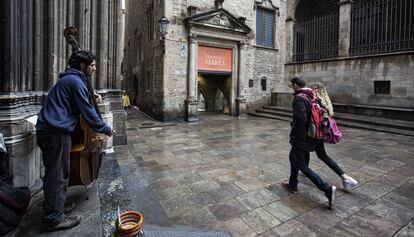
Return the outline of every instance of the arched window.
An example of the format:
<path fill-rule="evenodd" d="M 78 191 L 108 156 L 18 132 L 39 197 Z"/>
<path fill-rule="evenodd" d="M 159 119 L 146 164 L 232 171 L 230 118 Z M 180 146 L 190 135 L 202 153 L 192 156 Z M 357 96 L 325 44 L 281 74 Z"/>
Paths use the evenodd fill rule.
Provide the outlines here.
<path fill-rule="evenodd" d="M 295 12 L 294 37 L 294 48 L 293 61 L 297 62 L 304 61 L 324 59 L 337 57 L 338 53 L 339 9 L 339 0 L 302 0 L 298 5 Z"/>

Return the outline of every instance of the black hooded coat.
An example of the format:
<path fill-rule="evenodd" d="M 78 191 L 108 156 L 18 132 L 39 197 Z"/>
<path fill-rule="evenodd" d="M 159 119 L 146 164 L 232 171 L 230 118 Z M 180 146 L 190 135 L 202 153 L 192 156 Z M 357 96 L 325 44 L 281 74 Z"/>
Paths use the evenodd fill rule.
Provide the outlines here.
<path fill-rule="evenodd" d="M 306 135 L 306 132 L 309 124 L 309 120 L 311 105 L 304 97 L 297 94 L 305 94 L 310 99 L 316 95 L 313 90 L 309 88 L 301 88 L 293 93 L 294 97 L 292 105 L 293 111 L 293 119 L 291 123 L 290 141 L 289 141 L 291 145 L 305 151 L 315 151 L 315 146 L 316 140 Z"/>

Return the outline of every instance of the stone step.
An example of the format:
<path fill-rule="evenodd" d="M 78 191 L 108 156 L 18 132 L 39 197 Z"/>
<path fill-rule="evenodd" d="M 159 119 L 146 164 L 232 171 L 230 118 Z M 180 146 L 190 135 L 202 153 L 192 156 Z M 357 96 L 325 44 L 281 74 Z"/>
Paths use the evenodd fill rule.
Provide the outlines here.
<path fill-rule="evenodd" d="M 365 124 L 354 122 L 345 121 L 341 120 L 338 120 L 337 123 L 341 126 L 351 127 L 353 128 L 364 129 L 369 130 L 382 132 L 396 134 L 404 135 L 409 136 L 414 136 L 414 131 L 387 127 L 378 126 L 378 125 Z"/>
<path fill-rule="evenodd" d="M 289 121 L 287 122 L 291 121 L 291 119 L 290 117 L 274 115 L 269 113 L 263 113 L 257 112 L 251 111 L 253 112 L 248 112 L 248 115 L 250 115 L 258 117 L 273 119 L 278 120 L 285 121 Z"/>
<path fill-rule="evenodd" d="M 362 115 L 374 117 L 379 117 L 384 118 L 401 120 L 410 121 L 414 122 L 414 108 L 403 108 L 389 107 L 369 105 L 347 104 L 337 103 L 333 103 L 334 109 L 337 113 L 338 112 L 350 114 Z"/>
<path fill-rule="evenodd" d="M 383 132 L 395 134 L 400 134 L 410 136 L 414 136 L 414 122 L 393 119 L 381 118 L 376 117 L 373 120 L 373 117 L 369 116 L 351 114 L 339 113 L 335 113 L 335 119 L 340 126 L 344 126 L 356 128 Z M 250 115 L 266 118 L 285 121 L 291 121 L 292 112 L 292 108 L 287 107 L 273 106 L 265 106 L 261 109 L 257 109 L 248 113 Z"/>
<path fill-rule="evenodd" d="M 374 116 L 359 115 L 355 114 L 343 113 L 335 113 L 335 120 L 340 121 L 345 121 L 359 123 L 367 124 L 386 127 L 398 129 L 414 131 L 414 122 L 402 120 L 385 118 Z M 276 113 L 280 115 L 290 113 L 291 118 L 292 108 L 287 107 L 269 106 L 264 106 L 263 109 L 258 109 L 262 112 L 273 111 L 270 113 Z"/>
<path fill-rule="evenodd" d="M 272 109 L 268 109 L 262 108 L 264 109 L 256 109 L 255 111 L 259 113 L 266 113 L 279 116 L 288 117 L 292 117 L 292 111 L 276 110 Z"/>

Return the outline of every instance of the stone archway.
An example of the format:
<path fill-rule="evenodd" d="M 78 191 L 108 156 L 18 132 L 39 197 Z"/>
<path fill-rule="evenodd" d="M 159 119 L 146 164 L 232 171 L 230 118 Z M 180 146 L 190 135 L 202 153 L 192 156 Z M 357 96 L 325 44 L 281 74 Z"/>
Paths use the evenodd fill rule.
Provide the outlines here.
<path fill-rule="evenodd" d="M 230 75 L 219 75 L 215 74 L 203 73 L 204 74 L 199 74 L 198 79 L 197 77 L 199 94 L 203 96 L 205 107 L 205 111 L 209 112 L 213 112 L 219 110 L 223 110 L 227 115 L 229 112 L 229 107 L 231 95 L 232 84 L 232 80 Z M 217 96 L 221 94 L 223 96 Z M 200 102 L 200 96 L 199 98 L 199 104 Z"/>

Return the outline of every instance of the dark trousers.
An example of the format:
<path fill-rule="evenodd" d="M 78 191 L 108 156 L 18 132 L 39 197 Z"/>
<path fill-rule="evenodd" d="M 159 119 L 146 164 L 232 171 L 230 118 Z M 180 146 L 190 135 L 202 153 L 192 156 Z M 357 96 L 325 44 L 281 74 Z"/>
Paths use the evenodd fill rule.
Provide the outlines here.
<path fill-rule="evenodd" d="M 291 171 L 290 175 L 289 184 L 292 188 L 297 188 L 298 182 L 298 176 L 299 170 L 307 177 L 322 191 L 327 192 L 330 186 L 324 181 L 312 170 L 311 170 L 305 162 L 306 158 L 306 155 L 310 153 L 307 151 L 302 150 L 294 146 L 292 146 L 289 156 Z"/>
<path fill-rule="evenodd" d="M 37 143 L 42 152 L 43 163 L 45 167 L 45 174 L 43 182 L 43 188 L 45 199 L 43 207 L 43 223 L 57 223 L 63 220 L 64 217 L 63 210 L 67 195 L 67 191 L 69 176 L 70 148 L 71 150 L 71 137 L 69 133 L 63 133 L 43 131 L 37 131 Z"/>
<path fill-rule="evenodd" d="M 343 170 L 339 167 L 337 163 L 328 156 L 325 150 L 324 144 L 322 140 L 321 142 L 317 142 L 315 145 L 315 151 L 317 155 L 318 158 L 322 160 L 325 164 L 339 176 L 341 176 L 344 174 Z M 309 167 L 310 157 L 309 151 L 305 157 L 305 162 L 308 167 Z"/>

